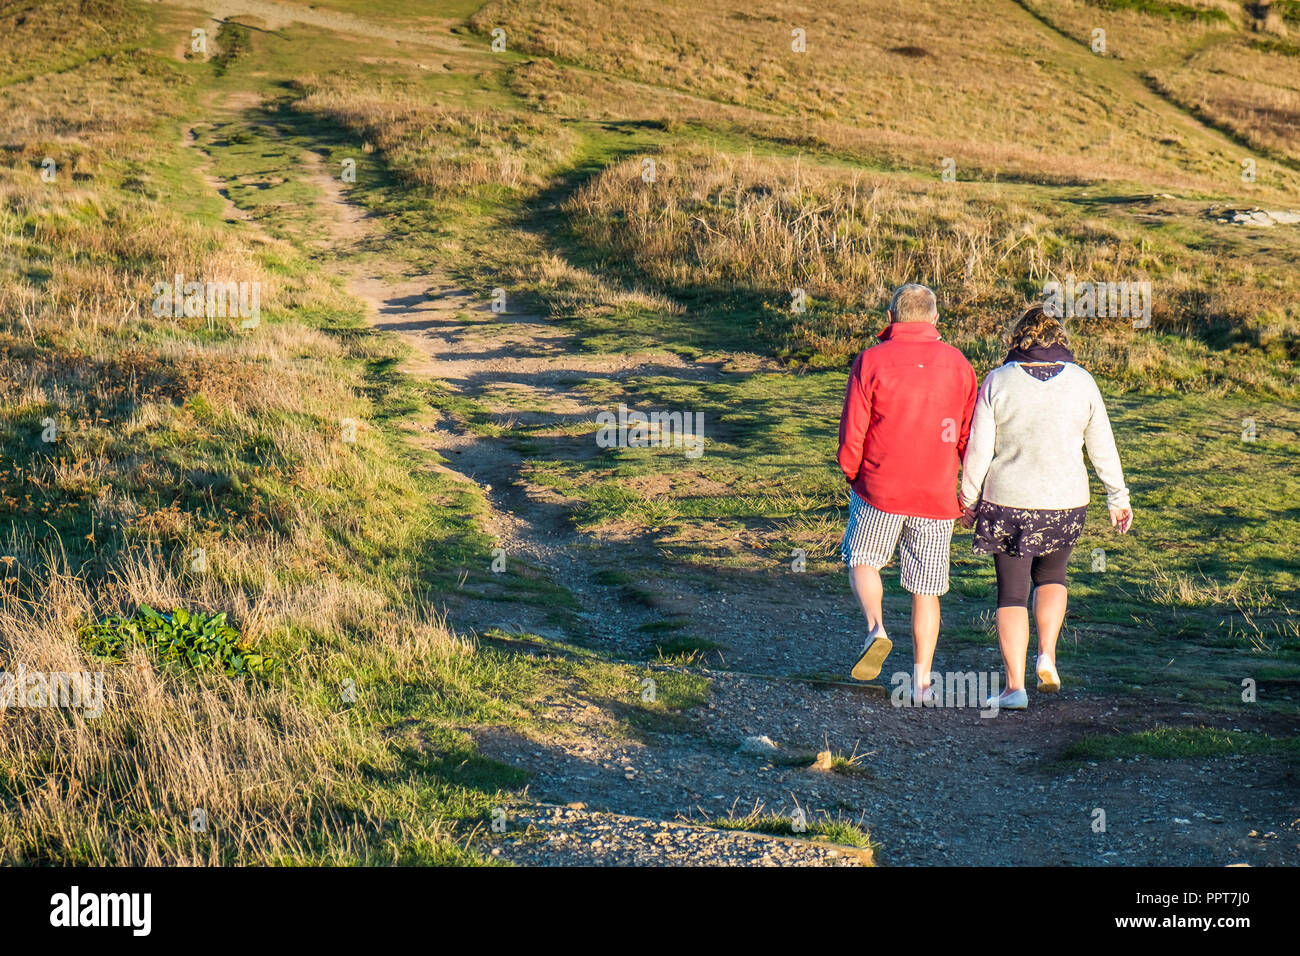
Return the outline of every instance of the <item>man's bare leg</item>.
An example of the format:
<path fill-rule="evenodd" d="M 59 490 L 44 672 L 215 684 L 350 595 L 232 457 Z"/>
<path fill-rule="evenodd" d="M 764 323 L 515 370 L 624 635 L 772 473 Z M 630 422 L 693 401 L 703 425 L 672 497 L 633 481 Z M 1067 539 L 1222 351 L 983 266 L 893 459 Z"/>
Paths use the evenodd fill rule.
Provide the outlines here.
<path fill-rule="evenodd" d="M 849 569 L 851 587 L 854 595 L 860 605 L 868 625 L 868 633 L 872 636 L 884 636 L 882 603 L 883 599 L 883 587 L 879 570 L 868 565 L 856 565 Z"/>
<path fill-rule="evenodd" d="M 868 623 L 868 639 L 850 673 L 854 679 L 866 681 L 875 679 L 879 674 L 885 660 L 892 649 L 892 644 L 887 637 L 883 625 L 883 588 L 878 569 L 864 565 L 850 567 L 850 581 L 853 592 Z"/>
<path fill-rule="evenodd" d="M 918 698 L 929 686 L 934 654 L 936 650 L 940 626 L 940 602 L 938 596 L 914 594 L 912 605 L 912 622 L 914 657 L 914 685 Z"/>

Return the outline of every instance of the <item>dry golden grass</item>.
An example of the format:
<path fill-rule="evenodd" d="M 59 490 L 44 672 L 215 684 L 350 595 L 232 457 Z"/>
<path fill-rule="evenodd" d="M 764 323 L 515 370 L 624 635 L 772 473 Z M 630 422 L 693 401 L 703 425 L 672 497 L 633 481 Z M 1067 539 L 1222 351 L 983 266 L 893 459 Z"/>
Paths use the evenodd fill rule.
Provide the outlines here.
<path fill-rule="evenodd" d="M 1239 38 L 1197 51 L 1179 65 L 1149 71 L 1153 79 L 1170 96 L 1254 147 L 1286 154 L 1300 160 L 1300 45 L 1290 44 L 1288 54 L 1271 52 L 1266 40 Z"/>
<path fill-rule="evenodd" d="M 113 0 L 80 0 L 76 3 L 50 2 L 43 0 L 10 0 L 0 10 L 0 36 L 12 39 L 4 47 L 5 56 L 0 61 L 0 84 L 54 70 L 64 69 L 121 47 L 125 41 L 140 41 L 145 35 L 145 25 L 141 19 Z"/>
<path fill-rule="evenodd" d="M 574 137 L 551 119 L 495 109 L 454 107 L 431 103 L 416 90 L 388 82 L 381 88 L 352 77 L 334 74 L 303 79 L 293 108 L 325 117 L 354 131 L 368 146 L 379 150 L 386 162 L 412 184 L 454 193 L 489 184 L 513 188 L 541 185 L 544 173 L 562 160 L 572 146 Z"/>
<path fill-rule="evenodd" d="M 1105 30 L 1105 55 L 1121 59 L 1145 62 L 1172 52 L 1204 44 L 1237 32 L 1248 26 L 1249 19 L 1238 0 L 1173 0 L 1180 9 L 1201 12 L 1199 17 L 1188 14 L 1176 16 L 1131 7 L 1125 2 L 1112 4 L 1102 0 L 1019 0 L 1022 5 L 1085 45 L 1092 44 L 1094 29 Z"/>
<path fill-rule="evenodd" d="M 433 667 L 459 648 L 441 625 L 394 614 L 389 597 L 326 576 L 306 587 L 285 587 L 279 565 L 291 543 L 240 548 L 241 583 L 227 585 L 220 574 L 182 580 L 159 552 L 136 548 L 119 557 L 107 579 L 93 584 L 67 571 L 58 553 L 35 554 L 46 580 L 37 600 L 0 594 L 0 618 L 5 670 L 51 673 L 105 672 L 103 715 L 91 716 L 75 708 L 10 708 L 0 711 L 0 787 L 7 809 L 0 817 L 0 862 L 156 865 L 376 860 L 373 818 L 356 785 L 363 763 L 383 767 L 386 755 L 367 735 L 357 732 L 346 708 L 327 709 L 307 704 L 314 697 L 335 697 L 340 678 L 380 659 L 412 680 L 429 679 Z M 350 661 L 326 648 L 290 661 L 290 683 L 279 686 L 247 685 L 220 677 L 203 680 L 161 673 L 144 654 L 117 665 L 86 658 L 73 637 L 80 623 L 111 608 L 132 610 L 141 604 L 227 610 L 257 633 L 287 620 L 328 633 L 352 625 L 375 638 Z M 433 842 L 450 838 L 438 821 L 404 820 L 408 833 Z M 192 826 L 196 809 L 206 815 L 206 827 L 196 831 Z M 24 552 L 21 542 L 9 542 L 8 551 Z"/>
<path fill-rule="evenodd" d="M 1218 320 L 1282 347 L 1300 328 L 1300 314 L 1291 295 L 1277 287 L 1287 274 L 1284 268 L 1231 276 L 1216 257 L 1153 241 L 1136 222 L 1077 213 L 1065 219 L 1059 206 L 996 185 L 938 190 L 912 180 L 768 157 L 736 156 L 709 150 L 673 149 L 659 153 L 656 183 L 644 183 L 638 158 L 611 167 L 577 191 L 566 208 L 582 238 L 634 267 L 657 288 L 676 290 L 677 295 L 756 293 L 768 301 L 767 330 L 789 354 L 833 365 L 844 362 L 876 328 L 880 309 L 894 287 L 906 280 L 928 282 L 939 292 L 950 338 L 968 347 L 999 336 L 1024 302 L 1038 296 L 1044 282 L 1072 275 L 1094 281 L 1153 282 L 1153 325 L 1195 336 Z M 1091 366 L 1104 374 L 1147 379 L 1176 374 L 1161 346 L 1135 332 L 1126 318 L 1076 319 L 1085 336 L 1080 349 Z M 792 315 L 789 306 L 794 287 L 832 306 Z"/>
<path fill-rule="evenodd" d="M 796 122 L 746 106 L 738 106 L 686 94 L 667 93 L 641 83 L 556 64 L 548 60 L 533 60 L 519 65 L 512 74 L 511 88 L 543 112 L 607 122 L 654 122 L 673 133 L 682 133 L 687 126 L 756 138 L 780 146 L 790 146 L 914 170 L 930 177 L 939 175 L 941 158 L 952 158 L 961 178 L 1014 179 L 1053 184 L 1089 183 L 1101 179 L 1132 181 L 1148 177 L 1150 170 L 1139 165 L 1022 142 L 993 142 L 959 136 L 951 137 L 886 128 L 861 126 L 810 116 Z M 1167 187 L 1205 187 L 1206 178 L 1165 172 Z"/>
<path fill-rule="evenodd" d="M 1161 94 L 1242 140 L 1248 146 L 1300 159 L 1300 7 L 1287 7 L 1294 20 L 1284 19 L 1279 4 L 1261 19 L 1254 12 L 1266 5 L 1223 0 L 1179 0 L 1183 6 L 1224 14 L 1224 19 L 1198 21 L 1178 19 L 1130 9 L 1107 9 L 1107 5 L 1087 0 L 1026 0 L 1025 5 L 1083 44 L 1090 44 L 1093 29 L 1105 29 L 1106 55 L 1134 63 Z"/>
<path fill-rule="evenodd" d="M 974 17 L 964 0 L 938 0 L 924 4 L 838 0 L 812 8 L 769 5 L 759 13 L 738 2 L 702 6 L 678 0 L 592 4 L 577 0 L 493 0 L 470 20 L 481 33 L 502 25 L 512 48 L 578 66 L 535 65 L 519 69 L 513 85 L 542 109 L 608 118 L 701 121 L 717 118 L 770 140 L 864 157 L 938 174 L 943 158 L 953 158 L 959 178 L 1013 178 L 1044 182 L 1137 181 L 1172 189 L 1232 190 L 1238 153 L 1159 100 L 1137 77 L 1055 33 L 1010 1 Z M 791 30 L 805 29 L 808 53 L 791 52 Z M 1290 171 L 1280 171 L 1270 190 L 1300 183 Z M 692 97 L 675 96 L 637 83 L 668 87 Z"/>

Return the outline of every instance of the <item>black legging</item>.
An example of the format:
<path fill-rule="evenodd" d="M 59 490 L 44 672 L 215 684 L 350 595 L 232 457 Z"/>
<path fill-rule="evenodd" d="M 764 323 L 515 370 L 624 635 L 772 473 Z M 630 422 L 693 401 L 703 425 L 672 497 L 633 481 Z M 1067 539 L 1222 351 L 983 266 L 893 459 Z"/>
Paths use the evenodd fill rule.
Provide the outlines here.
<path fill-rule="evenodd" d="M 1032 588 L 1045 584 L 1066 584 L 1066 570 L 1072 549 L 1072 545 L 1044 555 L 1032 557 L 1014 557 L 1000 553 L 994 553 L 998 595 L 997 607 L 1028 607 Z"/>

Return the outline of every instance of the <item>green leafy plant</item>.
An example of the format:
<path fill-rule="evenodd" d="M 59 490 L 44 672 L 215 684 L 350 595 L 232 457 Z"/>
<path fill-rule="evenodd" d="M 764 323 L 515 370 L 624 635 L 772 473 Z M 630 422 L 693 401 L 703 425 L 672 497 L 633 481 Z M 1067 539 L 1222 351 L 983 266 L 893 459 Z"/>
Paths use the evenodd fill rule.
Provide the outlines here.
<path fill-rule="evenodd" d="M 282 664 L 278 659 L 254 651 L 242 644 L 239 632 L 227 623 L 225 612 L 213 615 L 176 608 L 168 615 L 143 604 L 133 617 L 115 616 L 103 622 L 86 626 L 80 632 L 83 644 L 90 653 L 102 657 L 123 658 L 132 647 L 143 647 L 164 665 L 183 665 L 198 671 L 220 671 L 231 677 L 255 676 L 268 679 L 281 672 Z"/>

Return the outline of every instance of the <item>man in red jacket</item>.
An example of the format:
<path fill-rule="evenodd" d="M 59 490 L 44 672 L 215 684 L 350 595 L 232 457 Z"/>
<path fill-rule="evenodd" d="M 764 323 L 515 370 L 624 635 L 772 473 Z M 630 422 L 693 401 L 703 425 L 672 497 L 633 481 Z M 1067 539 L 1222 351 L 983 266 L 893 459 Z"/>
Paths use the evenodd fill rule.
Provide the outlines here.
<path fill-rule="evenodd" d="M 850 485 L 850 514 L 841 549 L 853 591 L 866 617 L 868 630 L 864 648 L 851 672 L 857 680 L 875 679 L 892 647 L 882 621 L 882 584 L 879 572 L 899 551 L 901 587 L 913 594 L 912 619 L 914 655 L 913 700 L 919 704 L 934 701 L 929 677 L 940 626 L 939 597 L 949 588 L 949 553 L 954 521 L 961 513 L 955 485 L 966 445 L 979 382 L 962 352 L 942 341 L 935 327 L 938 320 L 936 297 L 927 286 L 907 284 L 896 290 L 889 308 L 890 324 L 879 334 L 880 342 L 859 354 L 849 375 L 839 432 L 838 463 Z"/>

